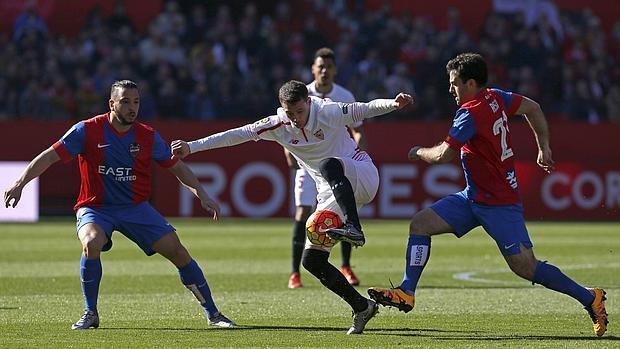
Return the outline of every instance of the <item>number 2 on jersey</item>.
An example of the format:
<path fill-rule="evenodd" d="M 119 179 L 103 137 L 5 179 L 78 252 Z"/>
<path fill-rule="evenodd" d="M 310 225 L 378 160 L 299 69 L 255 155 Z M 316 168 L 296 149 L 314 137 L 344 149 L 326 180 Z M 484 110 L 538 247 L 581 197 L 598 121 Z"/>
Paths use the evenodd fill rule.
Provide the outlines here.
<path fill-rule="evenodd" d="M 501 135 L 501 149 L 502 147 L 501 162 L 510 157 L 513 156 L 513 150 L 510 148 L 508 148 L 507 139 L 507 134 L 509 131 L 507 124 L 507 116 L 502 109 L 502 116 L 495 121 L 493 125 L 493 135 Z"/>

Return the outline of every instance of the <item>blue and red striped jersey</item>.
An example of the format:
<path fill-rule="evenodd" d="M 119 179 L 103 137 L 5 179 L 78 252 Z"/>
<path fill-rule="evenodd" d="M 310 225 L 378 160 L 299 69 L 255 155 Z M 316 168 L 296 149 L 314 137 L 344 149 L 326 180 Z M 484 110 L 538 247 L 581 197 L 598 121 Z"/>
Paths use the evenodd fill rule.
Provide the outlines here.
<path fill-rule="evenodd" d="M 446 140 L 450 147 L 461 152 L 461 160 L 465 175 L 467 186 L 465 190 L 469 199 L 481 204 L 494 205 L 508 205 L 520 203 L 520 199 L 514 163 L 514 159 L 507 118 L 518 110 L 523 97 L 515 93 L 508 92 L 498 89 L 487 89 L 483 90 L 472 100 L 462 105 L 457 112 Z"/>
<path fill-rule="evenodd" d="M 152 159 L 165 168 L 173 166 L 177 162 L 177 158 L 172 158 L 170 147 L 153 128 L 137 121 L 128 131 L 121 133 L 114 129 L 110 121 L 109 112 L 80 122 L 72 126 L 60 140 L 54 143 L 53 147 L 63 161 L 67 162 L 76 157 L 78 159 L 81 181 L 80 193 L 74 211 L 83 206 L 102 207 L 135 205 L 149 199 L 151 188 Z"/>

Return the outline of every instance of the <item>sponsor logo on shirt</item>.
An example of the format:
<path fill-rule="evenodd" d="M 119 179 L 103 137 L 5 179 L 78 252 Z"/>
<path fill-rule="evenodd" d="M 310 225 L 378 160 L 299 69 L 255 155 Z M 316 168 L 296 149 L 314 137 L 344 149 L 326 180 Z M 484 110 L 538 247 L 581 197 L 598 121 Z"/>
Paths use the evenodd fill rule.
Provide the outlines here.
<path fill-rule="evenodd" d="M 295 139 L 292 139 L 290 142 L 290 144 L 294 144 L 294 145 L 299 143 L 299 140 Z"/>
<path fill-rule="evenodd" d="M 115 180 L 120 182 L 135 181 L 137 176 L 132 174 L 133 169 L 129 167 L 108 167 L 104 165 L 100 165 L 98 168 L 98 173 L 107 176 L 111 176 Z"/>
<path fill-rule="evenodd" d="M 141 147 L 140 148 L 140 144 L 136 143 L 131 143 L 129 146 L 129 151 L 132 157 L 136 157 L 140 151 Z"/>
<path fill-rule="evenodd" d="M 324 140 L 324 134 L 322 129 L 320 129 L 314 133 L 314 136 L 322 140 Z"/>

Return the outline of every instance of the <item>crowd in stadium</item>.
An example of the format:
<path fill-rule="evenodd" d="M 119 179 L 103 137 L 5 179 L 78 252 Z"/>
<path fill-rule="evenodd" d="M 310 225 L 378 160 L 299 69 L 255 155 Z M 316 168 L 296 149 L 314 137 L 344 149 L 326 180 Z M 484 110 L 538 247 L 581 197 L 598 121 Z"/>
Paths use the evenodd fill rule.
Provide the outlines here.
<path fill-rule="evenodd" d="M 546 113 L 551 117 L 592 122 L 620 121 L 620 20 L 607 32 L 592 11 L 566 12 L 553 7 L 533 19 L 520 12 L 512 13 L 490 12 L 476 38 L 463 28 L 458 10 L 447 11 L 443 29 L 426 17 L 406 13 L 395 15 L 387 8 L 373 12 L 360 6 L 347 6 L 345 1 L 328 2 L 312 1 L 314 15 L 293 10 L 290 3 L 281 1 L 267 11 L 254 2 L 222 4 L 211 12 L 204 5 L 182 6 L 176 1 L 166 1 L 160 14 L 153 19 L 145 32 L 138 32 L 120 0 L 111 16 L 104 16 L 97 10 L 92 11 L 76 37 L 53 34 L 35 10 L 26 10 L 15 22 L 12 36 L 0 35 L 0 118 L 80 119 L 104 112 L 111 82 L 126 78 L 138 81 L 141 91 L 141 116 L 143 120 L 185 118 L 202 120 L 225 119 L 253 119 L 272 114 L 278 104 L 276 91 L 283 82 L 293 78 L 306 82 L 312 81 L 310 66 L 315 49 L 329 45 L 335 50 L 338 67 L 337 82 L 350 89 L 359 101 L 395 95 L 396 91 L 411 91 L 418 97 L 417 109 L 395 117 L 423 119 L 445 119 L 453 115 L 455 103 L 449 94 L 445 63 L 458 52 L 479 51 L 488 59 L 491 72 L 490 85 L 520 92 L 540 101 Z"/>

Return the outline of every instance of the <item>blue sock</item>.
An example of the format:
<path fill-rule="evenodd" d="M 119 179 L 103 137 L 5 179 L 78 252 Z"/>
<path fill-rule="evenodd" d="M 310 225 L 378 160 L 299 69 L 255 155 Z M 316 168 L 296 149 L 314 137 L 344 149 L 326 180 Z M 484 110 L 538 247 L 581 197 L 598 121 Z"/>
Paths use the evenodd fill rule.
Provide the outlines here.
<path fill-rule="evenodd" d="M 218 310 L 211 295 L 210 289 L 202 271 L 194 259 L 187 265 L 178 269 L 179 274 L 182 282 L 195 296 L 205 310 L 208 318 L 210 318 L 218 312 Z"/>
<path fill-rule="evenodd" d="M 100 258 L 92 259 L 87 259 L 83 254 L 80 261 L 80 274 L 83 293 L 85 300 L 85 309 L 97 312 L 97 304 L 99 288 L 102 275 L 102 266 Z"/>
<path fill-rule="evenodd" d="M 408 241 L 406 256 L 406 265 L 403 280 L 400 286 L 403 290 L 415 293 L 416 288 L 422 272 L 427 262 L 430 255 L 430 250 L 431 240 L 430 236 L 418 235 L 410 235 Z"/>
<path fill-rule="evenodd" d="M 585 306 L 591 305 L 594 299 L 594 295 L 587 289 L 581 286 L 564 274 L 555 266 L 539 261 L 534 274 L 532 282 L 540 284 L 547 288 L 563 293 L 572 297 Z"/>

